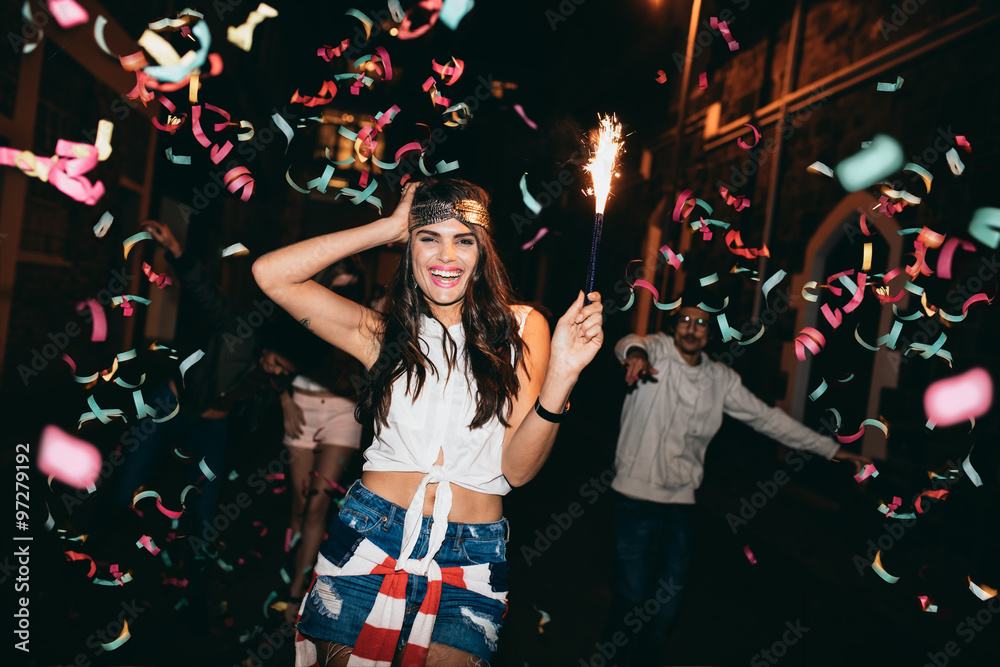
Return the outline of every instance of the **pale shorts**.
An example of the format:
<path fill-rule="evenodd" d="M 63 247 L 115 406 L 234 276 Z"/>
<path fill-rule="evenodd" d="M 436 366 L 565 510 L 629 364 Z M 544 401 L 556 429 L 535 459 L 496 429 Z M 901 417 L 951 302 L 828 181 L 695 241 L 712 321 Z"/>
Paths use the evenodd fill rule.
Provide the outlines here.
<path fill-rule="evenodd" d="M 305 421 L 302 434 L 296 439 L 286 433 L 283 442 L 286 446 L 308 449 L 314 449 L 319 445 L 337 445 L 360 449 L 362 430 L 362 425 L 355 419 L 354 412 L 356 403 L 348 399 L 336 396 L 315 396 L 293 391 L 293 400 L 302 409 Z"/>

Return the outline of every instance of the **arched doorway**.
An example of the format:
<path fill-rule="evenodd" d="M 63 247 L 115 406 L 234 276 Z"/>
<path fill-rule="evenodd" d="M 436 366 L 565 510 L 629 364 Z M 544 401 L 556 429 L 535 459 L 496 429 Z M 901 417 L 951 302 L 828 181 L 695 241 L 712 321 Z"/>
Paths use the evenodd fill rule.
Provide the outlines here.
<path fill-rule="evenodd" d="M 802 289 L 805 283 L 813 281 L 823 284 L 828 276 L 848 268 L 857 268 L 861 266 L 844 266 L 842 261 L 846 250 L 853 250 L 858 257 L 866 240 L 883 248 L 876 255 L 885 258 L 886 266 L 873 265 L 871 271 L 877 273 L 902 265 L 903 239 L 898 233 L 899 227 L 896 221 L 872 209 L 877 202 L 870 192 L 860 192 L 847 195 L 826 217 L 808 240 L 802 273 L 793 274 L 791 282 L 791 308 L 796 311 L 795 332 L 811 326 L 826 334 L 832 329 L 821 313 L 821 304 L 829 298 L 826 294 L 816 303 L 802 298 Z M 900 351 L 882 348 L 871 356 L 870 367 L 857 368 L 852 400 L 859 401 L 858 411 L 869 417 L 877 417 L 883 389 L 897 387 Z M 783 344 L 781 367 L 787 374 L 786 396 L 777 404 L 796 419 L 804 420 L 811 411 L 808 395 L 820 384 L 821 379 L 815 371 L 811 354 L 802 362 L 796 358 L 793 339 Z M 861 452 L 866 456 L 885 459 L 887 452 L 886 438 L 876 429 L 867 429 L 863 437 Z M 885 306 L 878 309 L 878 331 L 884 333 L 890 330 L 894 318 L 891 307 Z M 865 214 L 869 227 L 878 231 L 871 237 L 866 237 L 860 232 L 858 221 L 861 213 Z M 845 335 L 853 336 L 854 326 L 845 322 L 834 334 L 840 343 Z M 905 308 L 909 299 L 908 292 L 898 304 L 899 308 Z M 856 424 L 844 423 L 845 430 L 855 428 Z"/>

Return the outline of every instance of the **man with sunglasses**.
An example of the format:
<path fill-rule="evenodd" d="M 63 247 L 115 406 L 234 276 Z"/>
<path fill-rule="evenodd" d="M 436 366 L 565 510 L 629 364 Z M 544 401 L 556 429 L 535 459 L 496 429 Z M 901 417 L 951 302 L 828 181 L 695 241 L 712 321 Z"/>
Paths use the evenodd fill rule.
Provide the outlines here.
<path fill-rule="evenodd" d="M 630 389 L 624 403 L 616 456 L 616 475 L 611 487 L 617 492 L 614 512 L 616 565 L 614 598 L 604 639 L 621 649 L 635 643 L 631 665 L 656 665 L 678 606 L 689 569 L 696 489 L 701 485 L 706 448 L 721 426 L 724 413 L 735 418 L 788 447 L 853 462 L 858 469 L 870 460 L 840 449 L 837 442 L 808 428 L 781 411 L 764 403 L 745 388 L 738 374 L 727 366 L 710 360 L 703 351 L 710 339 L 710 314 L 696 306 L 683 306 L 677 315 L 672 336 L 659 332 L 648 336 L 628 335 L 614 349 L 625 370 L 625 380 Z M 697 293 L 683 294 L 682 303 L 701 305 Z M 627 664 L 625 654 L 614 658 L 619 666 Z"/>

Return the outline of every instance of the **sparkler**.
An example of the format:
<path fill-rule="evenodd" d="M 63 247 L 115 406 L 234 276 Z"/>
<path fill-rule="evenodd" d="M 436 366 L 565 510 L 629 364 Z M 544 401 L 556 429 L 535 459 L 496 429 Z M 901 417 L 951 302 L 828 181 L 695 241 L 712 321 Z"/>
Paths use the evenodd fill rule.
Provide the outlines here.
<path fill-rule="evenodd" d="M 611 189 L 611 181 L 615 173 L 616 164 L 623 145 L 621 125 L 614 116 L 600 118 L 600 126 L 593 134 L 592 158 L 584 169 L 591 174 L 593 186 L 587 193 L 595 195 L 595 215 L 591 253 L 587 281 L 587 294 L 593 291 L 597 256 L 603 224 L 605 205 Z"/>

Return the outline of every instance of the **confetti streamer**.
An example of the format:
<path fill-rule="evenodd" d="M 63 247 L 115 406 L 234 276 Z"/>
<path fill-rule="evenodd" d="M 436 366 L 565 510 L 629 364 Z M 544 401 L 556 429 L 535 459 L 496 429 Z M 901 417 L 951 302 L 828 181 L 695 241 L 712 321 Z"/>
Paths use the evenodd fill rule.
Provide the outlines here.
<path fill-rule="evenodd" d="M 191 156 L 181 155 L 174 155 L 172 147 L 168 147 L 165 151 L 165 154 L 168 160 L 172 163 L 182 165 L 192 165 L 192 160 Z"/>
<path fill-rule="evenodd" d="M 882 421 L 878 419 L 864 419 L 858 432 L 852 435 L 846 436 L 841 436 L 837 433 L 836 438 L 840 443 L 845 444 L 856 441 L 858 439 L 863 435 L 865 426 L 868 425 L 874 426 L 882 431 L 887 439 L 889 436 L 888 426 Z"/>
<path fill-rule="evenodd" d="M 835 169 L 836 177 L 846 191 L 851 192 L 862 190 L 886 178 L 900 169 L 904 163 L 904 158 L 902 148 L 896 140 L 886 135 L 877 135 L 873 138 L 871 146 L 840 162 Z"/>
<path fill-rule="evenodd" d="M 444 0 L 440 13 L 440 21 L 452 30 L 456 30 L 460 22 L 473 8 L 475 4 L 473 0 Z"/>
<path fill-rule="evenodd" d="M 897 583 L 900 578 L 889 574 L 884 568 L 881 562 L 880 555 L 880 549 L 876 554 L 875 558 L 872 564 L 872 569 L 884 580 L 888 583 L 893 584 Z"/>
<path fill-rule="evenodd" d="M 110 211 L 106 211 L 95 225 L 93 231 L 96 238 L 103 238 L 112 225 L 114 218 Z"/>
<path fill-rule="evenodd" d="M 140 548 L 146 548 L 153 556 L 157 555 L 160 551 L 159 547 L 157 547 L 152 539 L 148 535 L 144 535 L 136 542 L 136 546 Z"/>
<path fill-rule="evenodd" d="M 536 610 L 541 616 L 538 623 L 538 632 L 542 635 L 544 632 L 544 626 L 551 621 L 551 616 L 546 612 L 542 610 L 536 608 Z"/>
<path fill-rule="evenodd" d="M 991 248 L 996 249 L 1000 243 L 1000 208 L 983 207 L 976 210 L 970 223 L 969 228 L 970 235 L 981 243 Z"/>
<path fill-rule="evenodd" d="M 981 600 L 985 601 L 996 597 L 998 593 L 997 589 L 992 588 L 984 584 L 980 585 L 972 581 L 971 577 L 967 577 L 969 584 L 970 591 L 974 594 Z"/>
<path fill-rule="evenodd" d="M 922 595 L 917 598 L 919 599 L 921 605 L 921 609 L 925 612 L 930 613 L 936 613 L 938 610 L 938 606 L 932 602 L 930 598 Z"/>
<path fill-rule="evenodd" d="M 248 168 L 244 166 L 238 166 L 228 171 L 223 178 L 224 183 L 229 191 L 235 195 L 238 190 L 242 190 L 239 198 L 244 202 L 249 200 L 253 193 L 255 182 Z"/>
<path fill-rule="evenodd" d="M 74 200 L 93 205 L 103 196 L 105 189 L 102 182 L 96 181 L 92 184 L 84 175 L 90 171 L 101 161 L 106 160 L 111 153 L 110 141 L 113 125 L 108 120 L 100 120 L 98 126 L 98 132 L 94 145 L 58 139 L 54 157 L 36 157 L 31 151 L 0 147 L 0 165 L 17 167 L 28 177 L 35 177 L 44 182 L 48 182 Z"/>
<path fill-rule="evenodd" d="M 825 344 L 825 337 L 818 331 L 811 327 L 805 327 L 795 339 L 795 352 L 799 361 L 805 361 L 805 352 L 807 348 L 814 356 L 820 352 Z"/>
<path fill-rule="evenodd" d="M 894 92 L 899 90 L 902 85 L 904 81 L 903 77 L 897 76 L 896 83 L 888 83 L 878 82 L 877 85 L 876 90 L 880 92 Z"/>
<path fill-rule="evenodd" d="M 720 186 L 719 189 L 720 193 L 725 200 L 727 205 L 732 205 L 738 212 L 750 206 L 751 202 L 749 198 L 742 196 L 732 196 L 729 191 L 725 186 Z"/>
<path fill-rule="evenodd" d="M 937 490 L 926 490 L 920 493 L 914 501 L 914 507 L 917 513 L 922 515 L 926 510 L 922 506 L 922 498 L 926 496 L 938 500 L 943 500 L 947 498 L 949 494 L 949 489 L 939 489 Z"/>
<path fill-rule="evenodd" d="M 984 293 L 977 293 L 966 300 L 962 307 L 962 315 L 951 315 L 941 310 L 937 311 L 940 317 L 944 320 L 952 322 L 961 322 L 968 316 L 968 308 L 974 303 L 981 301 L 986 301 L 987 303 L 991 303 L 991 299 Z"/>
<path fill-rule="evenodd" d="M 870 477 L 873 478 L 878 476 L 878 471 L 873 464 L 866 464 L 863 468 L 861 472 L 856 474 L 854 477 L 857 482 L 860 482 Z"/>
<path fill-rule="evenodd" d="M 529 192 L 527 188 L 526 177 L 526 173 L 521 176 L 519 184 L 522 194 L 523 201 L 527 208 L 537 215 L 541 212 L 542 206 Z"/>
<path fill-rule="evenodd" d="M 213 481 L 216 477 L 215 473 L 211 470 L 207 464 L 205 456 L 203 457 L 199 463 L 199 467 L 202 471 L 208 481 Z"/>
<path fill-rule="evenodd" d="M 829 167 L 822 162 L 816 161 L 807 167 L 807 171 L 824 175 L 833 178 L 834 176 L 834 171 Z"/>
<path fill-rule="evenodd" d="M 267 18 L 278 17 L 278 11 L 264 3 L 260 3 L 256 9 L 251 12 L 244 23 L 237 27 L 230 26 L 227 30 L 227 40 L 248 53 L 252 46 L 253 33 L 257 25 L 261 23 Z"/>
<path fill-rule="evenodd" d="M 123 241 L 124 254 L 124 258 L 128 259 L 128 255 L 134 245 L 141 241 L 153 239 L 151 232 L 143 231 L 129 237 Z"/>
<path fill-rule="evenodd" d="M 653 304 L 657 309 L 665 311 L 671 311 L 680 307 L 682 302 L 681 298 L 669 303 L 661 304 L 659 301 L 659 295 L 656 287 L 644 280 L 639 279 L 635 281 L 631 286 L 632 292 L 625 306 L 620 309 L 623 311 L 627 310 L 633 305 L 635 296 L 634 293 L 634 288 L 638 287 L 642 287 L 650 291 L 653 295 L 654 300 Z"/>
<path fill-rule="evenodd" d="M 81 312 L 90 309 L 91 330 L 90 335 L 90 342 L 95 343 L 99 343 L 107 339 L 108 335 L 108 321 L 104 314 L 104 306 L 96 299 L 88 299 L 76 304 L 76 311 Z"/>
<path fill-rule="evenodd" d="M 980 417 L 988 411 L 992 402 L 992 382 L 989 373 L 981 368 L 975 368 L 960 375 L 932 383 L 924 393 L 924 408 L 928 419 L 938 426 L 947 426 L 959 423 L 971 418 Z"/>
<path fill-rule="evenodd" d="M 928 194 L 930 193 L 933 179 L 933 175 L 923 167 L 914 163 L 908 163 L 903 167 L 903 171 L 909 171 L 918 175 L 923 180 Z"/>
<path fill-rule="evenodd" d="M 969 453 L 962 463 L 962 467 L 968 477 L 977 488 L 983 485 L 982 480 L 980 476 L 971 463 L 971 449 Z"/>
<path fill-rule="evenodd" d="M 821 379 L 820 385 L 812 392 L 807 396 L 811 401 L 815 401 L 825 393 L 828 388 L 828 385 L 825 379 Z"/>
<path fill-rule="evenodd" d="M 759 130 L 753 125 L 745 122 L 744 127 L 748 127 L 752 130 L 754 137 L 753 143 L 745 143 L 742 138 L 737 138 L 737 144 L 741 149 L 748 150 L 754 147 L 759 143 L 761 135 Z"/>
<path fill-rule="evenodd" d="M 408 40 L 417 38 L 429 31 L 436 23 L 440 15 L 442 4 L 442 0 L 420 0 L 417 4 L 406 11 L 403 19 L 398 29 L 397 37 L 402 40 Z M 422 10 L 427 13 L 427 18 L 425 23 L 416 29 L 412 28 L 413 22 L 411 16 L 418 9 Z"/>
<path fill-rule="evenodd" d="M 744 546 L 743 551 L 748 561 L 753 565 L 757 563 L 757 561 L 749 546 Z"/>
<path fill-rule="evenodd" d="M 43 474 L 52 476 L 67 485 L 82 489 L 92 486 L 100 475 L 101 455 L 98 449 L 91 444 L 67 434 L 56 426 L 50 425 L 44 428 L 41 435 L 37 463 L 39 469 Z"/>
<path fill-rule="evenodd" d="M 707 73 L 703 72 L 699 74 L 699 88 L 702 90 L 706 90 L 708 86 L 707 79 Z"/>
<path fill-rule="evenodd" d="M 521 246 L 521 250 L 529 250 L 549 232 L 549 229 L 545 227 L 540 228 L 535 237 Z"/>
<path fill-rule="evenodd" d="M 518 114 L 531 129 L 536 130 L 538 129 L 538 125 L 527 116 L 521 104 L 514 104 L 513 107 Z"/>
<path fill-rule="evenodd" d="M 741 238 L 740 230 L 729 230 L 726 235 L 725 239 L 728 249 L 734 254 L 751 259 L 759 256 L 770 257 L 769 251 L 763 243 L 760 249 L 750 249 L 745 247 Z"/>
<path fill-rule="evenodd" d="M 157 274 L 148 263 L 143 262 L 142 268 L 143 272 L 151 283 L 155 284 L 159 289 L 163 289 L 172 283 L 172 279 L 167 275 Z"/>
<path fill-rule="evenodd" d="M 941 249 L 939 256 L 936 270 L 939 278 L 946 279 L 952 279 L 952 263 L 955 251 L 961 249 L 970 252 L 975 252 L 975 245 L 969 241 L 953 237 L 946 240 Z"/>
<path fill-rule="evenodd" d="M 767 307 L 770 308 L 767 304 L 767 299 L 771 290 L 775 287 L 786 277 L 787 273 L 783 270 L 779 270 L 769 278 L 762 284 L 762 291 Z"/>
<path fill-rule="evenodd" d="M 716 17 L 710 17 L 710 28 L 719 30 L 727 42 L 730 51 L 735 51 L 739 49 L 739 43 L 733 38 L 727 21 L 718 21 Z"/>
<path fill-rule="evenodd" d="M 89 19 L 89 15 L 86 10 L 73 0 L 48 0 L 48 9 L 61 28 L 68 29 L 86 23 Z"/>
<path fill-rule="evenodd" d="M 97 566 L 92 557 L 86 554 L 70 550 L 64 552 L 66 560 L 72 562 L 86 560 L 90 561 L 90 569 L 87 575 L 88 578 L 92 578 L 97 571 Z"/>
<path fill-rule="evenodd" d="M 226 257 L 248 255 L 250 251 L 241 243 L 237 242 L 221 250 L 221 257 L 225 258 Z"/>
<path fill-rule="evenodd" d="M 145 67 L 143 71 L 150 77 L 160 82 L 184 85 L 195 70 L 202 68 L 206 63 L 211 43 L 211 36 L 208 24 L 204 21 L 199 21 L 190 29 L 198 44 L 198 49 L 187 53 L 182 57 L 178 57 L 177 53 L 169 43 L 157 34 L 148 30 L 140 37 L 139 44 L 157 61 L 158 65 Z"/>
<path fill-rule="evenodd" d="M 193 353 L 180 363 L 179 368 L 182 380 L 182 387 L 184 380 L 184 376 L 187 371 L 192 366 L 203 358 L 206 353 L 200 349 Z"/>
<path fill-rule="evenodd" d="M 953 148 L 949 148 L 947 153 L 943 154 L 948 161 L 948 168 L 952 170 L 950 172 L 960 177 L 965 170 L 965 164 L 959 156 L 958 158 L 958 152 Z"/>

